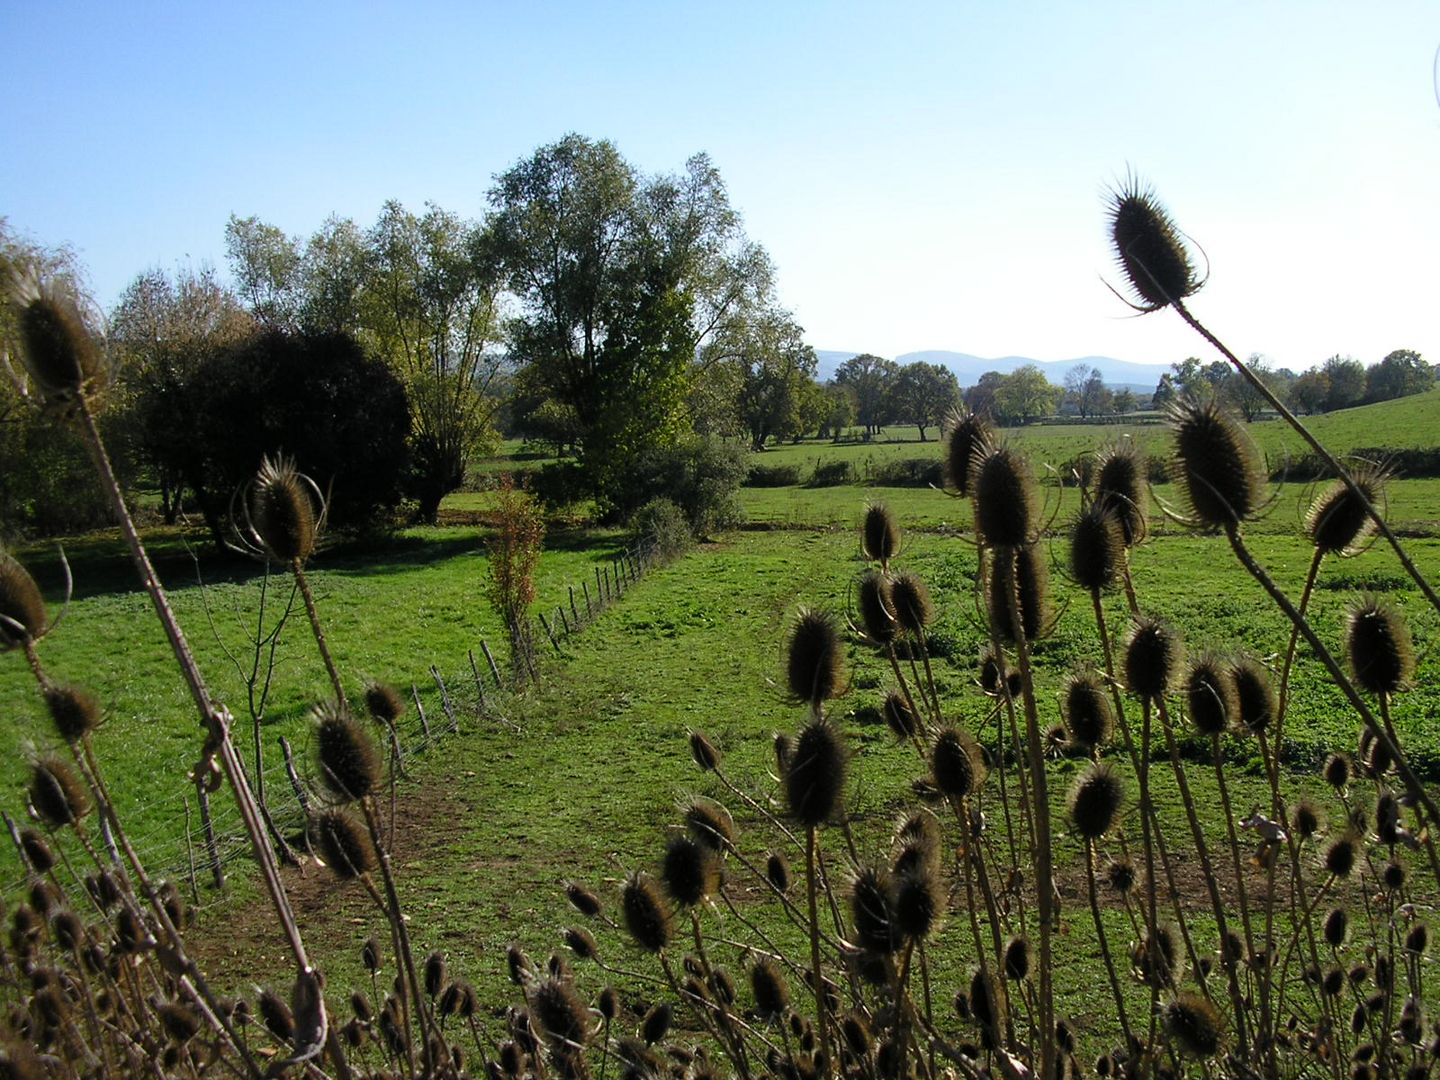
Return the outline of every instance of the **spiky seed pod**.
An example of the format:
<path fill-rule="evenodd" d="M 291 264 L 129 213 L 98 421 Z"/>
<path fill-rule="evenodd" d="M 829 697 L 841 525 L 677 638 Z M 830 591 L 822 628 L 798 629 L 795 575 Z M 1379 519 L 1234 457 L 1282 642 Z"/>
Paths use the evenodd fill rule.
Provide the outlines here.
<path fill-rule="evenodd" d="M 264 988 L 257 999 L 257 1008 L 263 1024 L 272 1034 L 283 1043 L 289 1043 L 295 1036 L 295 1021 L 289 1005 L 273 991 Z"/>
<path fill-rule="evenodd" d="M 317 514 L 309 481 L 298 472 L 292 459 L 280 456 L 272 460 L 266 455 L 250 487 L 247 506 L 252 527 L 266 553 L 278 561 L 288 564 L 295 560 L 304 561 L 314 552 L 317 536 Z"/>
<path fill-rule="evenodd" d="M 906 848 L 919 848 L 927 853 L 927 858 L 938 857 L 941 839 L 939 824 L 934 814 L 924 809 L 907 813 L 900 818 L 896 826 L 894 836 L 894 844 L 897 849 Z"/>
<path fill-rule="evenodd" d="M 372 741 L 344 710 L 332 704 L 326 704 L 315 709 L 317 755 L 321 782 L 336 799 L 343 801 L 361 799 L 372 793 L 379 786 L 381 770 L 380 762 Z"/>
<path fill-rule="evenodd" d="M 788 865 L 782 856 L 777 853 L 772 853 L 767 857 L 766 872 L 767 881 L 778 891 L 783 894 L 789 891 L 791 879 Z"/>
<path fill-rule="evenodd" d="M 19 833 L 21 847 L 29 864 L 36 874 L 45 875 L 55 864 L 55 856 L 45 838 L 36 830 L 29 828 L 24 828 Z"/>
<path fill-rule="evenodd" d="M 1274 722 L 1278 707 L 1278 702 L 1272 678 L 1268 670 L 1255 658 L 1247 656 L 1239 659 L 1233 664 L 1231 673 L 1238 710 L 1237 715 L 1241 728 L 1257 736 L 1267 731 Z"/>
<path fill-rule="evenodd" d="M 51 685 L 45 688 L 43 692 L 45 703 L 57 733 L 66 743 L 75 743 L 98 726 L 101 716 L 100 706 L 92 695 L 79 687 Z"/>
<path fill-rule="evenodd" d="M 1031 955 L 1029 943 L 1025 938 L 1017 936 L 1011 938 L 1005 947 L 1003 967 L 1006 977 L 1013 981 L 1022 981 L 1029 975 Z"/>
<path fill-rule="evenodd" d="M 1331 753 L 1327 758 L 1322 769 L 1322 774 L 1327 784 L 1338 791 L 1348 785 L 1351 777 L 1351 766 L 1350 759 L 1344 753 Z"/>
<path fill-rule="evenodd" d="M 1374 530 L 1375 524 L 1361 501 L 1344 481 L 1336 479 L 1312 501 L 1305 518 L 1305 530 L 1313 545 L 1322 552 L 1329 554 L 1351 554 L 1362 548 Z M 1374 507 L 1382 502 L 1384 486 L 1388 478 L 1385 471 L 1372 465 L 1363 464 L 1351 470 L 1351 477 L 1358 489 Z"/>
<path fill-rule="evenodd" d="M 602 906 L 600 900 L 595 893 L 584 886 L 574 882 L 566 881 L 564 885 L 565 896 L 572 906 L 583 915 L 593 918 L 601 914 Z"/>
<path fill-rule="evenodd" d="M 538 977 L 534 963 L 520 945 L 513 943 L 507 948 L 506 957 L 508 975 L 512 983 L 523 988 Z"/>
<path fill-rule="evenodd" d="M 48 406 L 64 406 L 91 397 L 103 389 L 109 371 L 101 338 L 93 331 L 71 284 L 60 279 L 41 280 L 32 276 L 13 282 L 10 290 L 17 323 L 19 350 L 24 367 Z"/>
<path fill-rule="evenodd" d="M 1035 539 L 1036 498 L 1033 475 L 1029 463 L 1023 455 L 1007 447 L 989 447 L 974 458 L 970 480 L 975 510 L 975 524 L 982 540 L 991 547 L 1014 548 L 1027 545 Z"/>
<path fill-rule="evenodd" d="M 1136 971 L 1147 985 L 1163 988 L 1177 987 L 1185 975 L 1185 957 L 1180 948 L 1177 931 L 1171 925 L 1161 924 L 1156 927 L 1153 941 L 1148 933 L 1133 947 L 1132 958 Z"/>
<path fill-rule="evenodd" d="M 618 1016 L 620 1008 L 620 1001 L 618 993 L 613 986 L 606 986 L 601 992 L 597 1001 L 597 1007 L 602 1017 L 608 1022 L 612 1022 Z"/>
<path fill-rule="evenodd" d="M 1124 800 L 1124 787 L 1120 776 L 1106 763 L 1092 763 L 1077 778 L 1069 794 L 1068 809 L 1072 828 L 1077 835 L 1088 840 L 1095 840 L 1104 836 L 1114 825 Z"/>
<path fill-rule="evenodd" d="M 378 940 L 372 936 L 363 944 L 361 954 L 362 964 L 368 973 L 373 974 L 377 973 L 383 964 L 384 960 L 383 954 Z"/>
<path fill-rule="evenodd" d="M 876 644 L 883 645 L 893 641 L 899 630 L 899 624 L 896 620 L 891 580 L 888 575 L 872 570 L 862 576 L 857 591 L 857 600 L 862 630 L 867 638 Z"/>
<path fill-rule="evenodd" d="M 996 551 L 989 564 L 987 579 L 987 603 L 991 625 L 1000 639 L 1007 643 L 1017 643 L 1022 632 L 1027 640 L 1035 640 L 1045 635 L 1050 628 L 1048 564 L 1042 552 L 1035 545 L 1010 551 Z"/>
<path fill-rule="evenodd" d="M 1332 841 L 1326 848 L 1323 855 L 1323 861 L 1326 871 L 1338 878 L 1348 877 L 1353 870 L 1358 856 L 1359 845 L 1354 835 L 1347 833 Z"/>
<path fill-rule="evenodd" d="M 1062 717 L 1070 742 L 1084 752 L 1090 752 L 1108 743 L 1113 735 L 1114 717 L 1111 701 L 1097 673 L 1092 670 L 1083 670 L 1072 675 L 1064 687 L 1062 701 Z"/>
<path fill-rule="evenodd" d="M 698 843 L 688 835 L 681 834 L 672 837 L 667 845 L 662 868 L 662 877 L 668 894 L 680 907 L 687 908 L 700 904 L 718 888 L 719 878 L 718 862 L 713 849 Z"/>
<path fill-rule="evenodd" d="M 840 734 L 822 718 L 808 724 L 800 731 L 784 780 L 790 813 L 800 824 L 809 827 L 817 827 L 830 819 L 837 809 L 844 788 L 846 769 L 846 755 Z"/>
<path fill-rule="evenodd" d="M 923 941 L 932 933 L 938 924 L 944 905 L 944 896 L 937 866 L 933 861 L 921 861 L 893 877 L 893 919 L 896 929 L 904 939 L 914 942 Z"/>
<path fill-rule="evenodd" d="M 82 921 L 71 911 L 61 911 L 53 918 L 52 929 L 55 942 L 61 949 L 73 955 L 86 940 L 86 934 Z"/>
<path fill-rule="evenodd" d="M 961 729 L 950 727 L 937 734 L 931 749 L 931 775 L 937 789 L 950 798 L 964 798 L 979 788 L 984 778 L 984 768 L 973 739 Z"/>
<path fill-rule="evenodd" d="M 749 969 L 750 983 L 757 1015 L 763 1020 L 782 1020 L 788 1009 L 788 988 L 779 964 L 770 956 L 762 956 Z"/>
<path fill-rule="evenodd" d="M 1203 284 L 1187 251 L 1180 230 L 1150 188 L 1132 176 L 1110 192 L 1108 199 L 1108 221 L 1112 247 L 1118 264 L 1140 303 L 1131 305 L 1145 312 L 1154 311 L 1192 296 Z"/>
<path fill-rule="evenodd" d="M 448 1018 L 454 1015 L 458 1009 L 461 993 L 459 985 L 454 982 L 447 984 L 439 996 L 437 1004 L 437 1010 L 442 1017 Z"/>
<path fill-rule="evenodd" d="M 1398 891 L 1404 886 L 1407 876 L 1407 872 L 1403 864 L 1391 860 L 1382 870 L 1381 881 L 1383 887 L 1392 892 Z"/>
<path fill-rule="evenodd" d="M 583 960 L 594 959 L 598 954 L 598 944 L 593 935 L 587 930 L 581 927 L 569 927 L 563 933 L 563 938 L 566 944 L 578 958 Z"/>
<path fill-rule="evenodd" d="M 653 953 L 660 952 L 668 945 L 673 934 L 673 921 L 671 913 L 654 879 L 642 873 L 636 873 L 627 878 L 621 893 L 622 915 L 628 932 L 642 950 Z"/>
<path fill-rule="evenodd" d="M 444 955 L 436 949 L 427 955 L 423 968 L 423 980 L 425 992 L 429 997 L 434 998 L 439 994 L 445 984 L 447 970 Z"/>
<path fill-rule="evenodd" d="M 894 515 L 884 503 L 871 503 L 866 509 L 862 529 L 862 551 L 866 558 L 886 566 L 899 550 L 900 530 Z"/>
<path fill-rule="evenodd" d="M 1225 1028 L 1223 1017 L 1215 1005 L 1202 995 L 1184 991 L 1166 1005 L 1163 1019 L 1166 1032 L 1183 1055 L 1194 1058 L 1209 1058 L 1218 1053 L 1223 1043 Z"/>
<path fill-rule="evenodd" d="M 364 825 L 342 810 L 330 810 L 320 814 L 312 821 L 312 834 L 314 842 L 324 861 L 341 880 L 348 880 L 376 871 L 378 859 L 372 840 Z"/>
<path fill-rule="evenodd" d="M 1114 516 L 1120 526 L 1123 544 L 1128 548 L 1140 542 L 1146 536 L 1145 464 L 1133 443 L 1122 443 L 1104 452 L 1099 458 L 1095 472 L 1095 503 Z"/>
<path fill-rule="evenodd" d="M 673 1019 L 673 1006 L 668 1002 L 660 1002 L 653 1006 L 643 1019 L 640 1031 L 641 1036 L 645 1043 L 652 1046 L 662 1041 L 669 1032 Z"/>
<path fill-rule="evenodd" d="M 1408 931 L 1405 938 L 1405 949 L 1413 954 L 1424 954 L 1428 947 L 1428 929 L 1425 923 L 1415 923 Z"/>
<path fill-rule="evenodd" d="M 384 724 L 393 724 L 403 715 L 405 708 L 403 699 L 398 691 L 390 685 L 372 682 L 365 687 L 365 701 L 367 709 L 372 718 Z"/>
<path fill-rule="evenodd" d="M 975 460 L 984 454 L 994 442 L 994 430 L 988 419 L 971 412 L 962 406 L 950 413 L 945 422 L 942 436 L 944 457 L 944 483 L 961 497 L 970 494 L 971 478 Z"/>
<path fill-rule="evenodd" d="M 1392 791 L 1382 791 L 1376 800 L 1375 813 L 1375 833 L 1380 842 L 1391 847 L 1399 841 L 1400 810 L 1398 801 Z"/>
<path fill-rule="evenodd" d="M 878 954 L 890 954 L 899 946 L 900 936 L 894 920 L 892 884 L 887 873 L 878 867 L 863 867 L 856 874 L 850 886 L 850 906 L 856 944 L 862 948 Z"/>
<path fill-rule="evenodd" d="M 1182 662 L 1182 646 L 1178 634 L 1166 623 L 1158 619 L 1142 616 L 1134 623 L 1126 647 L 1124 670 L 1127 687 L 1134 693 L 1144 699 L 1155 699 L 1167 693 Z"/>
<path fill-rule="evenodd" d="M 992 1049 L 1002 1044 L 1002 1037 L 1008 1014 L 1008 1001 L 1004 983 L 987 970 L 978 968 L 971 977 L 968 999 L 970 1013 L 980 1027 L 982 1042 L 987 1048 Z"/>
<path fill-rule="evenodd" d="M 1175 480 L 1182 488 L 1196 523 L 1205 528 L 1222 529 L 1233 527 L 1255 515 L 1265 502 L 1265 473 L 1255 446 L 1233 418 L 1216 403 L 1181 400 L 1170 406 L 1169 419 L 1175 435 L 1173 466 Z"/>
<path fill-rule="evenodd" d="M 1188 717 L 1195 728 L 1202 736 L 1213 737 L 1222 734 L 1238 714 L 1238 703 L 1235 684 L 1226 665 L 1216 656 L 1207 652 L 1193 662 L 1186 677 L 1184 689 Z"/>
<path fill-rule="evenodd" d="M 1105 501 L 1094 501 L 1078 516 L 1071 529 L 1069 565 L 1071 576 L 1080 587 L 1092 592 L 1098 592 L 1108 588 L 1116 582 L 1124 567 L 1125 533 L 1119 517 Z"/>
<path fill-rule="evenodd" d="M 176 1002 L 166 1002 L 159 1005 L 157 1011 L 162 1026 L 171 1040 L 178 1044 L 185 1044 L 200 1031 L 200 1021 L 190 1009 L 184 1005 Z"/>
<path fill-rule="evenodd" d="M 1310 839 L 1318 830 L 1320 822 L 1319 811 L 1315 804 L 1303 798 L 1294 806 L 1291 817 L 1291 824 L 1296 834 L 1302 841 Z"/>
<path fill-rule="evenodd" d="M 1002 683 L 1002 673 L 1005 669 L 1002 657 L 998 657 L 991 645 L 987 645 L 980 651 L 979 680 L 982 690 L 989 695 L 998 696 L 1007 690 L 1012 698 L 1019 698 L 1021 691 L 1021 680 L 1019 672 L 1014 670 L 1009 671 Z"/>
<path fill-rule="evenodd" d="M 1346 650 L 1354 680 L 1364 689 L 1374 694 L 1394 694 L 1408 685 L 1414 673 L 1415 655 L 1408 626 L 1394 607 L 1378 597 L 1367 596 L 1350 608 L 1346 622 Z"/>
<path fill-rule="evenodd" d="M 539 1033 L 554 1051 L 565 1053 L 581 1048 L 588 1041 L 589 1027 L 588 1008 L 569 981 L 546 979 L 538 984 L 529 995 L 532 1019 L 539 1028 Z"/>
<path fill-rule="evenodd" d="M 869 1023 L 863 1014 L 857 1010 L 851 1010 L 842 1018 L 841 1029 L 846 1047 L 853 1056 L 862 1061 L 867 1060 L 873 1048 L 873 1038 Z"/>
<path fill-rule="evenodd" d="M 45 756 L 35 762 L 32 771 L 32 778 L 28 793 L 31 806 L 42 821 L 53 827 L 72 825 L 83 819 L 90 811 L 90 800 L 84 785 L 64 761 L 55 756 Z"/>
<path fill-rule="evenodd" d="M 1104 870 L 1106 884 L 1113 890 L 1122 894 L 1128 893 L 1135 887 L 1136 875 L 1133 863 L 1128 859 L 1117 859 L 1109 862 Z"/>
<path fill-rule="evenodd" d="M 8 553 L 0 552 L 0 651 L 7 651 L 20 645 L 25 641 L 41 638 L 47 630 L 48 617 L 43 598 L 37 585 L 26 569 Z"/>
<path fill-rule="evenodd" d="M 918 637 L 929 623 L 933 621 L 935 611 L 928 589 L 921 578 L 907 571 L 895 575 L 891 582 L 891 595 L 895 617 L 901 631 L 913 637 Z"/>
<path fill-rule="evenodd" d="M 692 757 L 697 767 L 706 772 L 715 770 L 720 762 L 721 758 L 719 751 L 709 739 L 702 733 L 698 731 L 692 731 L 689 736 L 689 744 Z"/>
<path fill-rule="evenodd" d="M 711 799 L 697 796 L 689 800 L 682 809 L 686 827 L 696 842 L 719 855 L 734 849 L 736 835 L 733 817 L 725 807 Z"/>
<path fill-rule="evenodd" d="M 360 991 L 354 991 L 350 997 L 351 1010 L 356 1019 L 363 1023 L 370 1023 L 374 1018 L 374 1008 L 366 995 Z"/>
<path fill-rule="evenodd" d="M 801 611 L 793 629 L 789 643 L 787 672 L 789 689 L 795 697 L 817 709 L 824 701 L 837 696 L 842 678 L 842 658 L 840 638 L 833 617 L 823 612 L 807 609 Z"/>
<path fill-rule="evenodd" d="M 1323 934 L 1325 942 L 1332 948 L 1338 948 L 1343 945 L 1347 936 L 1349 923 L 1348 916 L 1344 909 L 1336 907 L 1330 910 L 1325 917 L 1323 925 Z"/>
<path fill-rule="evenodd" d="M 1325 972 L 1321 984 L 1322 992 L 1328 997 L 1337 997 L 1345 987 L 1345 974 L 1339 967 L 1333 967 Z"/>
<path fill-rule="evenodd" d="M 901 692 L 892 690 L 888 692 L 882 703 L 881 713 L 887 725 L 896 738 L 902 741 L 910 739 L 917 735 L 920 729 L 919 719 L 909 706 Z"/>

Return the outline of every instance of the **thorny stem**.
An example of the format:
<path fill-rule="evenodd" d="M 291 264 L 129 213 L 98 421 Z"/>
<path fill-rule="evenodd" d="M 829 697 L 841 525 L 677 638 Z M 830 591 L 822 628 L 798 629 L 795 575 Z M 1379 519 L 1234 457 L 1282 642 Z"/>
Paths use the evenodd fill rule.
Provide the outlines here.
<path fill-rule="evenodd" d="M 1302 438 L 1309 446 L 1344 483 L 1351 494 L 1359 501 L 1393 550 L 1404 568 L 1435 609 L 1440 613 L 1440 598 L 1410 558 L 1378 510 L 1348 471 L 1283 403 L 1270 388 L 1213 334 L 1193 316 L 1183 302 L 1178 299 L 1172 302 L 1175 309 L 1185 322 L 1230 361 L 1237 371 Z"/>
<path fill-rule="evenodd" d="M 1127 1046 L 1131 1043 L 1133 1039 L 1124 1003 L 1123 995 L 1105 931 L 1098 902 L 1093 840 L 1086 839 L 1085 846 L 1087 887 L 1089 904 L 1101 953 L 1117 1008 L 1117 1014 Z"/>
<path fill-rule="evenodd" d="M 317 647 L 332 683 L 338 705 L 343 709 L 348 709 L 348 702 L 340 675 L 329 649 L 311 590 L 300 559 L 296 558 L 291 562 L 291 569 L 302 595 Z"/>
<path fill-rule="evenodd" d="M 1299 636 L 1299 627 L 1292 627 L 1283 665 L 1278 693 L 1277 720 L 1276 727 L 1275 748 L 1278 755 L 1283 746 L 1281 737 L 1289 700 L 1289 681 Z M 1306 614 L 1324 554 L 1322 549 L 1317 548 L 1312 557 L 1297 610 L 1302 616 Z"/>
<path fill-rule="evenodd" d="M 812 983 L 816 1007 L 816 1017 L 822 1051 L 826 1061 L 826 1075 L 830 1074 L 833 1064 L 831 1052 L 827 1004 L 821 965 L 820 934 L 818 921 L 816 852 L 817 846 L 816 826 L 807 826 L 806 841 L 806 863 L 807 895 L 809 911 Z"/>

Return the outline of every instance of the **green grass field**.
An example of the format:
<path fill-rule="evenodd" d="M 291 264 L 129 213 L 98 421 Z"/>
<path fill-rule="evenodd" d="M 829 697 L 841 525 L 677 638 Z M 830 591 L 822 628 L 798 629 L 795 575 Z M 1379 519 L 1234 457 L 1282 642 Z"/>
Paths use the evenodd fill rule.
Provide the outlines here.
<path fill-rule="evenodd" d="M 770 739 L 805 719 L 783 692 L 782 644 L 801 604 L 845 614 L 861 563 L 854 531 L 867 499 L 885 498 L 908 529 L 899 563 L 926 580 L 940 609 L 932 636 L 944 714 L 983 732 L 992 707 L 973 682 L 982 626 L 974 597 L 976 551 L 965 538 L 969 506 L 930 489 L 830 488 L 745 489 L 750 522 L 788 527 L 738 530 L 649 575 L 556 656 L 542 639 L 546 676 L 528 696 L 510 698 L 414 763 L 414 780 L 402 783 L 400 881 L 418 949 L 443 948 L 491 1009 L 515 998 L 505 978 L 504 948 L 516 940 L 542 958 L 576 918 L 559 893 L 566 877 L 597 885 L 613 903 L 614 884 L 635 867 L 655 867 L 680 799 L 701 792 L 732 806 L 747 854 L 761 858 L 777 838 L 714 779 L 695 770 L 685 745 L 689 730 L 703 730 L 724 750 L 726 776 L 761 802 L 775 798 Z M 184 863 L 186 774 L 199 751 L 199 731 L 157 626 L 112 536 L 67 544 L 77 590 L 63 625 L 39 647 L 52 676 L 88 686 L 107 707 L 97 746 L 133 836 L 155 865 L 172 870 Z M 434 724 L 443 713 L 428 667 L 437 665 L 458 701 L 473 700 L 467 651 L 504 636 L 482 597 L 486 566 L 478 530 L 451 526 L 321 552 L 311 575 L 335 657 L 356 690 L 367 676 L 418 688 Z M 1287 643 L 1287 625 L 1217 537 L 1189 534 L 1155 511 L 1152 538 L 1132 555 L 1141 606 L 1174 622 L 1192 651 L 1245 649 L 1273 665 Z M 1420 662 L 1415 688 L 1396 701 L 1394 720 L 1402 741 L 1431 784 L 1440 779 L 1440 621 L 1379 544 L 1356 559 L 1327 563 L 1311 609 L 1318 631 L 1333 644 L 1355 590 L 1382 592 L 1409 615 Z M 159 569 L 216 693 L 235 711 L 242 755 L 251 754 L 243 684 L 220 644 L 242 651 L 259 592 L 256 565 L 201 552 L 199 588 L 194 560 L 173 533 L 154 535 Z M 848 691 L 833 707 L 853 756 L 847 802 L 862 852 L 876 852 L 923 766 L 872 717 L 891 676 L 879 656 L 854 640 L 847 647 Z M 220 986 L 244 990 L 280 958 L 281 943 L 240 862 L 225 895 L 202 889 L 199 947 Z M 1354 748 L 1357 724 L 1315 660 L 1302 648 L 1285 732 L 1286 788 L 1323 796 L 1316 768 L 1330 750 Z M 1077 503 L 1074 490 L 1050 486 L 1054 538 L 1047 540 L 1057 598 L 1055 631 L 1036 648 L 1042 719 L 1054 721 L 1059 681 L 1076 665 L 1101 659 L 1087 600 L 1065 584 L 1063 524 Z M 291 880 L 308 938 L 341 988 L 359 980 L 358 943 L 381 928 L 357 888 L 335 886 L 315 867 Z M 1114 1037 L 1084 919 L 1077 844 L 1062 835 L 1057 847 L 1065 915 L 1076 931 L 1060 935 L 1059 1008 L 1091 1038 Z M 276 738 L 286 734 L 309 770 L 308 708 L 328 687 L 299 612 L 286 630 L 265 735 L 267 760 L 277 763 Z M 0 659 L 0 724 L 17 752 L 0 762 L 7 812 L 22 814 L 27 752 L 54 744 L 24 660 L 12 653 Z M 626 542 L 618 531 L 553 534 L 541 564 L 537 607 L 549 613 Z M 1297 531 L 1303 485 L 1283 486 L 1267 516 L 1247 529 L 1257 556 L 1285 589 L 1297 594 L 1310 556 Z M 1429 579 L 1440 579 L 1440 480 L 1404 480 L 1391 485 L 1390 514 Z M 946 1001 L 971 959 L 965 918 L 957 907 L 933 950 L 938 995 Z M 1232 794 L 1240 812 L 1268 800 L 1251 743 L 1226 738 Z M 1186 742 L 1187 768 L 1207 831 L 1223 838 L 1217 787 L 1199 746 Z M 1173 777 L 1156 769 L 1165 825 L 1182 857 L 1191 849 Z M 1038 456 L 1072 456 L 1087 428 L 1015 433 Z M 863 447 L 804 446 L 766 453 L 891 453 L 905 457 L 939 452 L 935 441 Z M 22 551 L 52 602 L 59 602 L 61 570 L 51 550 Z M 1414 437 L 1430 415 L 1422 410 L 1388 419 Z M 1117 594 L 1105 602 L 1115 633 L 1124 632 L 1124 600 Z M 1055 799 L 1061 798 L 1076 763 L 1053 764 Z M 783 944 L 796 944 L 784 923 L 752 906 Z M 1365 423 L 1346 421 L 1357 446 L 1386 424 Z M 718 934 L 744 936 L 731 917 L 706 914 Z M 1107 909 L 1114 941 L 1131 932 L 1122 910 Z M 613 961 L 628 968 L 636 956 L 612 934 Z M 627 1003 L 638 1008 L 652 991 L 626 980 Z M 452 508 L 483 511 L 483 496 L 456 495 Z M 1342 812 L 1330 798 L 1326 820 L 1338 831 Z M 8 853 L 0 864 L 8 883 L 19 871 Z M 843 874 L 840 841 L 832 836 L 831 856 Z M 581 976 L 593 992 L 606 980 L 592 972 Z M 754 899 L 736 871 L 738 894 Z"/>

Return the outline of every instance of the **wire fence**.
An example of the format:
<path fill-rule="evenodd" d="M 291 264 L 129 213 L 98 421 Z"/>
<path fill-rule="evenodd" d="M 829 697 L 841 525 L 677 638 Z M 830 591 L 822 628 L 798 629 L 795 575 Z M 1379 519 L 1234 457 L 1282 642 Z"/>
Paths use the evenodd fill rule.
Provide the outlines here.
<path fill-rule="evenodd" d="M 393 743 L 387 731 L 382 740 L 402 771 L 444 739 L 462 736 L 468 725 L 506 721 L 505 703 L 523 687 L 516 675 L 516 662 L 524 664 L 524 679 L 542 682 L 553 668 L 533 656 L 498 656 L 483 638 L 461 658 L 451 660 L 443 672 L 435 662 L 405 689 L 411 706 L 395 724 Z M 128 838 L 151 874 L 187 883 L 191 898 L 199 902 L 201 879 L 222 885 L 228 866 L 252 856 L 251 840 L 236 803 L 221 790 L 212 800 L 197 788 L 176 796 L 177 808 L 183 810 L 184 835 L 177 838 L 174 829 L 160 827 Z M 649 542 L 628 548 L 606 563 L 596 563 L 593 578 L 566 585 L 567 604 L 535 613 L 558 664 L 567 657 L 566 644 L 591 625 L 661 560 L 656 544 Z M 312 808 L 325 800 L 308 774 L 308 763 L 297 759 L 293 748 L 282 735 L 271 746 L 258 776 L 252 761 L 246 771 L 253 790 L 261 794 L 272 842 L 284 858 L 287 847 L 297 854 L 304 853 L 306 825 Z M 32 882 L 21 856 L 18 874 L 5 883 L 4 895 L 19 895 Z M 119 862 L 102 821 L 99 831 L 105 846 Z M 13 840 L 17 828 L 6 815 Z"/>

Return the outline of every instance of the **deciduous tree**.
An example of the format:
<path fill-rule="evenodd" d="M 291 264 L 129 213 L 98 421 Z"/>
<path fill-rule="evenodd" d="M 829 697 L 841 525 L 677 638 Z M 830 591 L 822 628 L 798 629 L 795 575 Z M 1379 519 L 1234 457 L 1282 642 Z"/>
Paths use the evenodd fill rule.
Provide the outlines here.
<path fill-rule="evenodd" d="M 958 382 L 953 372 L 943 365 L 916 361 L 899 368 L 892 387 L 890 413 L 895 419 L 912 423 L 917 427 L 922 442 L 926 440 L 926 429 L 937 424 L 961 402 Z"/>

